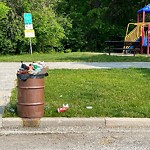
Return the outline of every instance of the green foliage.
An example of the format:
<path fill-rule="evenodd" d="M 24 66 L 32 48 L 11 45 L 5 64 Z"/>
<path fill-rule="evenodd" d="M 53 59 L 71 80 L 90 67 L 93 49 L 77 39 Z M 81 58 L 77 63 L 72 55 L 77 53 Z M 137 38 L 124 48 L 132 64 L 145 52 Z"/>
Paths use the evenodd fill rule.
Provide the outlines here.
<path fill-rule="evenodd" d="M 11 54 L 20 53 L 24 51 L 25 51 L 27 42 L 26 44 L 24 37 L 23 36 L 24 27 L 22 23 L 22 19 L 23 20 L 16 12 L 15 6 L 14 8 L 12 4 L 14 2 L 12 1 L 13 2 L 8 2 L 7 5 L 11 8 L 6 18 L 0 21 L 1 35 L 0 43 L 1 53 L 4 54 Z M 15 2 L 14 5 L 16 4 Z"/>
<path fill-rule="evenodd" d="M 32 38 L 33 51 L 42 52 L 47 52 L 52 50 L 53 49 L 60 50 L 64 49 L 61 41 L 65 38 L 65 31 L 64 27 L 69 25 L 66 25 L 66 22 L 68 22 L 66 18 L 61 16 L 62 15 L 58 16 L 55 12 L 56 7 L 59 0 L 56 0 L 52 2 L 50 0 L 49 2 L 45 0 L 33 0 L 31 4 L 30 1 L 26 0 L 22 1 L 21 0 L 17 1 L 13 0 L 12 1 L 6 0 L 7 4 L 11 9 L 11 10 L 8 16 L 8 19 L 3 22 L 1 22 L 1 26 L 4 27 L 2 31 L 1 37 L 1 50 L 2 48 L 1 53 L 4 54 L 17 54 L 28 53 L 29 51 L 29 39 L 24 37 L 24 28 L 23 13 L 27 13 L 28 12 L 32 13 L 33 19 L 33 24 L 35 32 L 36 38 Z"/>
<path fill-rule="evenodd" d="M 71 53 L 73 51 L 71 49 L 67 49 L 63 52 L 67 53 Z"/>
<path fill-rule="evenodd" d="M 71 18 L 72 22 L 72 29 L 67 36 L 67 40 L 64 42 L 66 47 L 70 48 L 74 51 L 79 51 L 77 50 L 84 51 L 100 51 L 105 47 L 104 42 L 107 39 L 116 37 L 116 39 L 123 39 L 125 34 L 125 28 L 120 28 L 116 25 L 114 24 L 110 24 L 110 22 L 105 18 L 109 18 L 108 17 L 107 13 L 109 9 L 108 6 L 110 3 L 110 1 L 102 1 L 94 0 L 88 1 L 90 0 L 84 1 L 76 2 L 72 0 L 69 1 L 65 0 L 61 0 L 63 1 L 59 4 L 64 7 L 58 7 L 59 9 L 58 13 L 63 13 Z"/>
<path fill-rule="evenodd" d="M 41 13 L 37 12 L 33 12 L 34 18 L 35 18 L 34 20 L 35 26 L 34 26 L 37 38 L 37 42 L 36 46 L 38 51 L 40 51 L 44 52 L 48 50 L 48 48 L 55 47 L 59 47 L 61 46 L 61 42 L 60 42 L 64 37 L 65 36 L 63 27 L 60 25 L 56 19 L 54 12 L 50 9 L 44 8 L 42 12 Z"/>
<path fill-rule="evenodd" d="M 78 1 L 70 0 L 55 0 L 51 1 L 43 0 L 32 0 L 32 2 L 29 0 L 1 0 L 4 2 L 0 2 L 0 42 L 0 49 L 2 54 L 21 54 L 29 52 L 29 39 L 24 37 L 24 28 L 23 13 L 32 13 L 33 19 L 33 25 L 35 32 L 36 37 L 32 39 L 33 51 L 38 52 L 49 52 L 53 50 L 56 51 L 63 51 L 66 49 L 70 49 L 74 52 L 81 51 L 97 51 L 101 52 L 105 48 L 104 41 L 109 40 L 124 40 L 125 33 L 127 24 L 130 22 L 136 22 L 137 12 L 138 10 L 148 4 L 150 4 L 148 0 L 137 1 L 135 0 L 132 1 L 128 0 L 126 2 L 122 0 L 82 0 Z"/>
<path fill-rule="evenodd" d="M 0 2 L 0 20 L 4 18 L 7 18 L 8 10 L 9 12 L 10 8 L 6 6 L 6 4 L 2 2 Z"/>
<path fill-rule="evenodd" d="M 11 8 L 7 7 L 5 3 L 1 2 L 0 3 L 0 49 L 3 51 L 0 51 L 4 54 L 7 53 L 7 49 L 8 47 L 10 51 L 12 48 L 12 43 L 10 39 L 8 37 L 7 32 L 8 34 L 7 30 L 6 25 L 7 27 L 8 19 L 8 13 L 10 9 Z"/>

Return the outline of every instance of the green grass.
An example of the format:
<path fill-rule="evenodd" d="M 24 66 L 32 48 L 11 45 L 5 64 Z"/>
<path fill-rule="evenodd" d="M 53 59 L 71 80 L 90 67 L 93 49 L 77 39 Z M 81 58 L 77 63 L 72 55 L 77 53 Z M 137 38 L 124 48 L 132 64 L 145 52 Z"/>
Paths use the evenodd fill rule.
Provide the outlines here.
<path fill-rule="evenodd" d="M 104 54 L 99 54 L 83 52 L 74 52 L 72 53 L 50 53 L 46 54 L 40 53 L 35 53 L 31 55 L 32 54 L 18 55 L 9 55 L 3 56 L 5 55 L 0 55 L 0 62 L 19 62 L 22 60 L 26 62 L 38 61 L 53 62 L 76 62 L 74 61 L 81 62 L 145 62 L 150 62 L 150 57 L 148 57 L 145 55 L 138 55 L 134 57 L 135 56 L 111 56 Z"/>
<path fill-rule="evenodd" d="M 48 70 L 49 76 L 45 78 L 45 116 L 48 117 L 150 117 L 150 69 L 136 69 L 131 68 L 127 69 L 115 69 L 97 70 L 93 69 L 85 70 L 69 70 L 65 69 L 59 70 Z M 5 111 L 5 117 L 12 116 L 16 116 L 16 91 L 14 89 L 12 99 L 9 105 Z M 63 113 L 58 113 L 57 108 L 63 106 L 61 105 L 69 103 L 69 110 Z M 87 109 L 86 106 L 92 106 L 92 109 Z M 12 108 L 15 108 L 15 112 L 9 110 Z"/>

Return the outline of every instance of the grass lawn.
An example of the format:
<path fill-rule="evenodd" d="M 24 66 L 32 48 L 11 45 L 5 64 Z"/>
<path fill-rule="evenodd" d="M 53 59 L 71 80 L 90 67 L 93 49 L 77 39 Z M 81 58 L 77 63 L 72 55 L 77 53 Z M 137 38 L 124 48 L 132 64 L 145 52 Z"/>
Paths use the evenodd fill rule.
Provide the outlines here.
<path fill-rule="evenodd" d="M 145 62 L 150 62 L 150 57 L 146 57 L 146 55 L 138 55 L 134 57 L 135 56 L 111 56 L 104 54 L 99 54 L 84 52 L 73 52 L 71 53 L 51 53 L 45 54 L 41 53 L 37 53 L 22 55 L 9 55 L 3 56 L 5 55 L 0 55 L 0 62 L 19 62 L 22 60 L 26 62 L 38 61 L 53 62 L 88 62 Z"/>
<path fill-rule="evenodd" d="M 45 78 L 45 116 L 48 117 L 150 117 L 150 69 L 136 69 L 131 68 L 127 69 L 114 69 L 98 70 L 94 69 L 80 70 L 71 70 L 67 69 L 57 70 L 48 70 L 49 76 Z M 4 117 L 12 116 L 16 116 L 16 90 L 14 90 L 12 95 L 10 104 L 5 111 Z M 64 104 L 69 104 L 69 108 L 66 112 L 62 113 L 57 113 L 57 108 L 62 106 Z M 92 106 L 92 109 L 87 109 L 86 106 Z"/>

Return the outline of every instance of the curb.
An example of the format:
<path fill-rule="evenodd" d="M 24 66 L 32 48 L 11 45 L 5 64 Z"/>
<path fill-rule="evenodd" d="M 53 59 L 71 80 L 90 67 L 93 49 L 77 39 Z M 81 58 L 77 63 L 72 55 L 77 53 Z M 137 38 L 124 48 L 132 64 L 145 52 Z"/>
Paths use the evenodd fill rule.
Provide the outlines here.
<path fill-rule="evenodd" d="M 118 127 L 126 128 L 128 127 L 132 128 L 145 127 L 150 127 L 150 118 L 105 118 L 106 120 L 106 127 L 113 127 L 111 128 Z"/>
<path fill-rule="evenodd" d="M 105 129 L 118 128 L 126 128 L 130 129 L 134 128 L 136 129 L 143 128 L 141 127 L 146 128 L 150 127 L 150 118 L 95 118 L 91 117 L 93 118 L 50 118 L 32 119 L 12 118 L 2 118 L 2 126 L 0 130 L 0 135 L 15 134 L 41 134 L 60 133 L 72 133 L 91 132 L 101 132 L 105 130 Z"/>
<path fill-rule="evenodd" d="M 105 126 L 105 118 L 51 118 L 31 119 L 13 118 L 2 118 L 2 127 L 0 130 L 0 135 L 20 134 L 52 134 L 71 133 L 75 133 L 92 132 L 96 132 L 99 130 L 104 128 Z"/>
<path fill-rule="evenodd" d="M 16 118 L 2 118 L 2 127 L 5 128 L 14 128 L 31 127 L 47 128 L 58 127 L 84 127 L 86 128 L 87 126 L 101 128 L 105 127 L 105 118 L 65 118 L 58 117 L 54 118 L 48 118 L 34 119 Z"/>
<path fill-rule="evenodd" d="M 17 128 L 26 126 L 26 122 L 33 121 L 31 122 L 35 122 L 40 125 L 38 126 L 42 128 L 55 127 L 59 127 L 63 126 L 67 127 L 72 126 L 83 126 L 81 127 L 94 126 L 100 128 L 107 128 L 124 127 L 150 127 L 150 118 L 106 118 L 99 118 L 95 117 L 87 118 L 75 118 L 57 117 L 52 118 L 46 117 L 44 118 L 38 119 L 12 118 L 2 118 L 2 127 L 7 128 Z M 31 127 L 35 127 L 34 125 Z M 28 124 L 27 127 L 29 127 Z"/>

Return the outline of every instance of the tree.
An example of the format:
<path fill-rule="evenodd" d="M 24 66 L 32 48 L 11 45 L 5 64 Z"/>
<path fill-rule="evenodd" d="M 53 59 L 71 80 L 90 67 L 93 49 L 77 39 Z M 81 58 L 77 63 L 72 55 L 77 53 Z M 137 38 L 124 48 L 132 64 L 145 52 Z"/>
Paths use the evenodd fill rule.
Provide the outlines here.
<path fill-rule="evenodd" d="M 33 51 L 43 52 L 47 52 L 53 50 L 59 51 L 66 49 L 71 49 L 74 51 L 101 51 L 105 48 L 104 41 L 107 40 L 123 40 L 125 35 L 126 27 L 129 22 L 136 22 L 137 11 L 149 3 L 149 0 L 125 0 L 127 1 L 119 0 L 1 0 L 4 2 L 0 4 L 0 11 L 1 15 L 0 24 L 0 43 L 1 53 L 16 53 L 16 54 L 29 52 L 29 40 L 24 37 L 24 28 L 23 13 L 32 13 L 33 19 L 33 25 L 35 32 L 36 37 L 32 39 L 33 47 Z"/>
<path fill-rule="evenodd" d="M 33 11 L 34 20 L 33 20 L 35 25 L 34 26 L 35 31 L 36 35 L 37 42 L 36 46 L 38 49 L 38 51 L 42 51 L 43 52 L 47 51 L 52 48 L 57 48 L 62 46 L 61 43 L 61 39 L 63 39 L 65 35 L 63 27 L 59 23 L 56 17 L 54 11 L 53 13 L 52 9 L 43 8 L 40 14 L 39 11 Z"/>
<path fill-rule="evenodd" d="M 58 49 L 63 48 L 62 43 L 62 39 L 65 38 L 65 33 L 64 28 L 67 21 L 68 20 L 64 17 L 60 16 L 57 15 L 55 10 L 59 1 L 60 0 L 55 0 L 51 1 L 43 0 L 4 0 L 2 1 L 6 1 L 7 4 L 11 9 L 8 16 L 8 21 L 5 22 L 5 27 L 4 29 L 6 34 L 7 32 L 7 36 L 6 36 L 11 44 L 11 50 L 10 52 L 10 47 L 6 47 L 5 52 L 6 53 L 24 53 L 29 52 L 29 41 L 28 39 L 24 37 L 24 27 L 23 14 L 29 12 L 27 13 L 32 13 L 33 19 L 33 25 L 35 32 L 36 37 L 32 39 L 33 43 L 33 47 L 34 51 L 40 51 L 44 52 L 48 51 L 52 49 Z"/>

